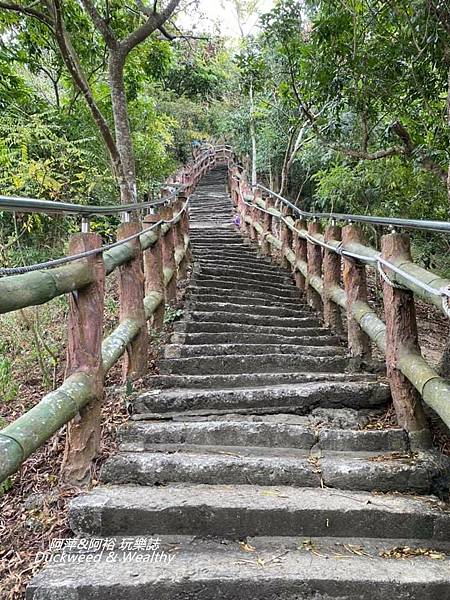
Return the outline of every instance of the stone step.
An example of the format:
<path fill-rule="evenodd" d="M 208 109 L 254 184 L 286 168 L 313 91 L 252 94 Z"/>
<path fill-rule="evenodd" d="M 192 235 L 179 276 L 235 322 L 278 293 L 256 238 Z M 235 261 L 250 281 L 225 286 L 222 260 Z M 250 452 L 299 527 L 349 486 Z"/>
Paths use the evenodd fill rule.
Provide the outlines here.
<path fill-rule="evenodd" d="M 238 233 L 232 234 L 231 233 L 226 235 L 224 234 L 220 235 L 218 234 L 214 236 L 214 246 L 227 245 L 237 245 L 242 246 L 246 245 L 241 236 Z M 193 235 L 191 233 L 190 238 L 192 245 L 208 245 L 210 242 L 210 236 L 197 233 Z"/>
<path fill-rule="evenodd" d="M 293 285 L 293 280 L 287 273 L 273 273 L 261 275 L 261 273 L 250 269 L 240 269 L 236 267 L 211 268 L 207 267 L 199 266 L 194 268 L 194 277 L 207 279 L 214 278 L 227 279 L 237 279 L 263 282 L 265 285 L 270 284 L 278 285 L 277 284 L 290 286 Z"/>
<path fill-rule="evenodd" d="M 273 327 L 269 329 L 265 326 L 260 326 L 252 324 L 225 322 L 204 322 L 186 321 L 184 320 L 175 322 L 173 327 L 175 332 L 188 333 L 239 333 L 243 334 L 248 333 L 278 335 L 285 337 L 312 336 L 326 336 L 330 335 L 330 330 L 323 327 L 303 327 L 300 329 L 297 327 Z"/>
<path fill-rule="evenodd" d="M 155 539 L 127 538 L 128 547 L 140 549 L 147 542 L 149 550 L 120 550 L 121 539 L 116 540 L 118 549 L 111 556 L 108 552 L 98 553 L 89 561 L 51 563 L 35 577 L 27 592 L 27 600 L 190 600 L 197 598 L 204 600 L 237 600 L 243 598 L 255 600 L 358 600 L 365 598 L 372 600 L 385 600 L 390 597 L 399 600 L 443 600 L 449 593 L 448 560 L 434 560 L 430 557 L 399 560 L 384 558 L 394 547 L 433 547 L 423 540 L 347 538 L 315 538 L 303 540 L 297 538 L 249 538 L 247 547 L 238 541 L 226 543 L 222 540 L 201 540 L 194 537 L 177 535 L 162 538 L 156 556 L 151 549 Z"/>
<path fill-rule="evenodd" d="M 173 373 L 182 374 L 205 374 L 260 372 L 297 372 L 301 370 L 315 372 L 319 371 L 342 372 L 347 368 L 347 359 L 341 356 L 327 357 L 321 357 L 299 354 L 294 356 L 275 354 L 261 355 L 256 361 L 253 355 L 238 355 L 218 357 L 197 357 L 173 359 L 163 359 L 159 361 L 160 373 L 165 374 Z"/>
<path fill-rule="evenodd" d="M 185 308 L 189 311 L 195 310 L 202 312 L 219 312 L 246 313 L 254 315 L 269 315 L 275 317 L 294 317 L 311 316 L 313 313 L 311 308 L 305 305 L 300 305 L 296 308 L 287 308 L 279 306 L 269 306 L 261 304 L 241 304 L 233 302 L 204 302 L 191 300 L 185 303 Z"/>
<path fill-rule="evenodd" d="M 413 533 L 415 538 L 435 542 L 450 542 L 450 512 L 443 512 L 441 505 L 435 497 L 414 498 L 386 495 L 382 497 L 366 492 L 347 492 L 339 495 L 333 490 L 317 488 L 267 487 L 244 485 L 209 485 L 173 484 L 165 487 L 125 486 L 99 487 L 72 500 L 69 514 L 70 526 L 78 536 L 103 536 L 190 535 L 236 540 L 259 536 L 345 537 L 384 538 L 407 538 Z"/>
<path fill-rule="evenodd" d="M 266 291 L 262 292 L 255 290 L 252 286 L 248 286 L 248 288 L 226 288 L 225 286 L 219 287 L 210 286 L 191 283 L 188 289 L 189 294 L 195 295 L 195 296 L 200 298 L 214 295 L 228 298 L 229 297 L 241 297 L 253 298 L 254 301 L 261 300 L 270 303 L 275 302 L 280 305 L 284 304 L 289 305 L 296 304 L 300 294 L 293 287 L 294 292 L 293 294 L 285 295 L 277 295 Z"/>
<path fill-rule="evenodd" d="M 239 295 L 234 293 L 230 294 L 220 289 L 221 294 L 210 294 L 202 293 L 198 294 L 188 287 L 186 297 L 190 303 L 198 303 L 207 305 L 215 303 L 229 303 L 239 306 L 243 306 L 247 305 L 280 309 L 284 308 L 288 310 L 305 310 L 312 311 L 307 303 L 300 298 L 290 302 L 280 299 L 267 298 L 266 296 L 262 298 L 255 298 L 251 292 L 244 292 Z"/>
<path fill-rule="evenodd" d="M 322 345 L 301 346 L 288 344 L 249 344 L 243 342 L 231 344 L 199 344 L 193 345 L 172 343 L 168 344 L 164 347 L 164 358 L 182 358 L 198 356 L 222 356 L 243 355 L 241 354 L 259 356 L 267 354 L 307 355 L 314 356 L 334 356 L 336 355 L 347 356 L 348 351 L 336 344 L 328 346 Z"/>
<path fill-rule="evenodd" d="M 220 389 L 193 389 L 155 390 L 145 391 L 137 395 L 131 402 L 134 413 L 175 411 L 205 409 L 226 409 L 231 412 L 238 408 L 289 406 L 295 407 L 297 414 L 306 414 L 316 407 L 329 408 L 343 407 L 358 408 L 365 408 L 383 406 L 389 399 L 389 387 L 378 382 L 333 382 L 324 381 L 299 384 L 289 384 L 267 387 Z"/>
<path fill-rule="evenodd" d="M 171 343 L 178 344 L 198 345 L 199 344 L 287 344 L 300 346 L 316 346 L 339 345 L 339 340 L 334 336 L 300 336 L 296 337 L 278 336 L 269 334 L 229 333 L 215 333 L 193 334 L 173 333 L 171 339 Z"/>
<path fill-rule="evenodd" d="M 209 269 L 221 270 L 228 269 L 236 271 L 238 273 L 244 271 L 253 273 L 263 278 L 267 275 L 283 276 L 288 278 L 292 276 L 289 271 L 270 266 L 264 262 L 261 262 L 250 264 L 246 261 L 233 261 L 221 258 L 220 262 L 218 259 L 214 260 L 208 260 L 196 259 L 195 263 L 200 270 Z"/>
<path fill-rule="evenodd" d="M 256 293 L 268 297 L 268 295 L 283 299 L 284 298 L 291 302 L 298 297 L 298 291 L 294 285 L 285 287 L 265 285 L 260 283 L 244 282 L 239 280 L 233 281 L 229 280 L 222 280 L 218 278 L 214 279 L 205 279 L 196 277 L 192 282 L 192 288 L 202 288 L 211 294 L 213 289 L 219 289 L 226 290 L 233 293 L 237 290 L 249 290 L 253 293 Z"/>
<path fill-rule="evenodd" d="M 444 476 L 438 458 L 432 453 L 387 453 L 321 451 L 316 455 L 302 449 L 230 446 L 198 446 L 184 444 L 180 450 L 179 444 L 170 445 L 157 444 L 152 451 L 138 452 L 121 452 L 112 456 L 105 462 L 101 471 L 101 480 L 105 483 L 119 484 L 162 485 L 171 483 L 232 484 L 245 484 L 270 486 L 321 487 L 338 488 L 342 490 L 353 490 L 423 494 L 435 493 L 436 482 L 441 482 Z"/>
<path fill-rule="evenodd" d="M 305 419 L 303 424 L 297 423 L 294 416 L 292 422 L 235 420 L 237 421 L 159 422 L 131 422 L 121 428 L 118 437 L 121 451 L 143 451 L 151 449 L 157 444 L 181 444 L 218 446 L 246 446 L 294 448 L 311 450 L 315 445 L 315 452 L 319 449 L 338 451 L 369 451 L 378 452 L 401 451 L 406 452 L 408 448 L 408 441 L 406 433 L 400 429 L 366 430 L 336 429 L 315 429 L 311 420 Z"/>
<path fill-rule="evenodd" d="M 376 381 L 376 375 L 355 373 L 314 373 L 295 372 L 291 373 L 254 373 L 215 375 L 156 375 L 148 377 L 147 381 L 149 389 L 162 388 L 184 388 L 221 389 L 245 387 L 257 387 L 288 384 L 300 384 L 321 381 L 331 382 Z"/>
<path fill-rule="evenodd" d="M 194 310 L 184 311 L 183 320 L 190 322 L 213 322 L 218 323 L 222 322 L 226 324 L 231 323 L 253 325 L 264 327 L 269 330 L 283 328 L 296 328 L 299 334 L 303 328 L 320 327 L 318 319 L 313 315 L 298 317 L 278 317 L 270 315 L 263 315 L 247 313 L 243 312 L 235 313 L 231 311 L 225 311 L 205 312 Z"/>

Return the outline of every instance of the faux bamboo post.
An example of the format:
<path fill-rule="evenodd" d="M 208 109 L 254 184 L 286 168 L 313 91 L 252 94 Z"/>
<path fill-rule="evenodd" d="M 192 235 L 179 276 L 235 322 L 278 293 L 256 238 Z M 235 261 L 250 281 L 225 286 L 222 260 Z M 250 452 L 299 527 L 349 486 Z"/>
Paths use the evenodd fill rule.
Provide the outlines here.
<path fill-rule="evenodd" d="M 385 281 L 383 285 L 384 308 L 386 325 L 386 364 L 391 393 L 399 425 L 411 433 L 413 438 L 416 431 L 415 441 L 420 445 L 422 441 L 423 433 L 427 431 L 427 422 L 424 413 L 420 394 L 396 366 L 401 355 L 412 354 L 420 354 L 415 310 L 414 293 L 408 290 L 397 288 Z M 412 261 L 408 234 L 391 233 L 382 237 L 381 241 L 382 257 L 389 261 Z M 389 270 L 383 267 L 385 273 L 389 278 Z"/>
<path fill-rule="evenodd" d="M 325 247 L 323 259 L 323 270 L 324 292 L 323 298 L 324 314 L 324 319 L 325 325 L 329 327 L 338 334 L 342 334 L 344 330 L 342 321 L 341 310 L 336 303 L 332 301 L 330 293 L 333 288 L 340 286 L 341 272 L 341 258 L 339 254 Z M 341 228 L 335 225 L 328 225 L 325 230 L 324 235 L 324 241 L 328 242 L 331 240 L 341 241 Z"/>
<path fill-rule="evenodd" d="M 261 200 L 262 195 L 261 190 L 256 187 L 254 187 L 251 193 L 253 197 L 253 202 L 255 205 L 252 209 L 252 217 L 253 223 L 261 224 L 262 213 L 256 205 L 256 202 Z M 253 225 L 251 237 L 253 241 L 255 241 L 259 245 L 261 241 L 258 232 Z"/>
<path fill-rule="evenodd" d="M 322 311 L 323 306 L 321 297 L 313 287 L 309 283 L 310 277 L 321 277 L 322 265 L 322 252 L 320 246 L 311 242 L 307 241 L 307 288 L 306 286 L 307 301 L 312 308 L 317 311 Z M 308 233 L 311 235 L 316 233 L 320 233 L 320 223 L 316 221 L 310 221 L 308 224 Z"/>
<path fill-rule="evenodd" d="M 295 234 L 294 241 L 294 249 L 295 253 L 296 261 L 301 261 L 307 264 L 307 242 L 304 238 L 297 234 Z M 306 279 L 303 273 L 296 268 L 295 267 L 294 274 L 294 279 L 297 287 L 302 294 L 306 291 Z M 299 230 L 306 230 L 306 223 L 304 219 L 300 219 L 295 221 L 295 228 Z"/>
<path fill-rule="evenodd" d="M 367 290 L 365 265 L 357 262 L 356 260 L 348 257 L 344 257 L 343 262 L 343 279 L 347 300 L 347 321 L 348 343 L 351 356 L 357 358 L 366 359 L 371 357 L 371 342 L 369 337 L 361 328 L 358 322 L 352 315 L 352 305 L 360 301 L 367 303 Z M 351 224 L 342 228 L 342 240 L 344 244 L 355 243 L 362 243 L 362 236 L 358 226 Z"/>
<path fill-rule="evenodd" d="M 157 330 L 162 329 L 164 320 L 165 308 L 165 291 L 163 270 L 161 234 L 160 225 L 156 228 L 158 239 L 151 247 L 144 251 L 143 255 L 144 261 L 145 289 L 145 295 L 148 295 L 150 292 L 155 291 L 161 294 L 163 299 L 153 315 L 152 322 L 152 327 Z M 144 229 L 160 220 L 160 214 L 147 215 L 144 219 Z"/>
<path fill-rule="evenodd" d="M 144 297 L 143 255 L 138 236 L 131 241 L 134 252 L 132 259 L 119 267 L 120 322 L 129 319 L 137 322 L 140 326 L 139 332 L 127 349 L 123 363 L 123 374 L 124 380 L 131 380 L 143 376 L 147 370 L 148 364 L 148 334 L 143 301 Z M 124 223 L 118 228 L 117 235 L 118 240 L 126 238 L 137 233 L 142 230 L 141 224 L 136 222 Z"/>
<path fill-rule="evenodd" d="M 69 297 L 68 336 L 66 378 L 76 373 L 82 373 L 88 375 L 91 381 L 91 398 L 89 404 L 82 408 L 77 416 L 68 423 L 64 455 L 61 470 L 62 477 L 65 481 L 78 485 L 86 483 L 91 479 L 92 462 L 100 448 L 101 424 L 101 408 L 103 396 L 103 372 L 101 348 L 103 332 L 105 269 L 101 252 L 86 259 L 94 274 L 93 282 L 77 291 L 72 292 Z M 101 236 L 94 233 L 80 233 L 72 236 L 69 243 L 69 254 L 76 254 L 101 247 Z"/>
<path fill-rule="evenodd" d="M 292 248 L 292 232 L 284 222 L 280 222 L 280 238 L 282 243 L 280 259 L 280 265 L 284 268 L 290 267 L 290 263 L 288 261 L 285 256 L 285 250 Z M 284 217 L 291 216 L 291 211 L 289 207 L 283 206 L 282 213 Z"/>
<path fill-rule="evenodd" d="M 267 234 L 272 234 L 272 215 L 269 213 L 262 213 L 262 224 L 263 230 L 261 240 L 261 251 L 262 255 L 267 256 L 271 255 L 271 250 L 270 245 L 267 239 Z M 267 210 L 273 207 L 273 202 L 270 197 L 266 197 L 265 202 L 265 206 L 266 210 Z"/>
<path fill-rule="evenodd" d="M 248 213 L 248 206 L 244 203 L 245 191 L 245 187 L 243 183 L 240 178 L 237 182 L 237 189 L 238 205 L 240 208 L 240 216 L 241 214 L 240 225 L 241 233 L 246 237 L 249 233 L 249 227 L 246 222 L 246 218 Z"/>
<path fill-rule="evenodd" d="M 176 298 L 177 281 L 177 273 L 175 259 L 175 241 L 174 228 L 173 224 L 168 231 L 161 237 L 162 244 L 163 271 L 172 273 L 170 281 L 166 285 L 166 301 L 169 302 Z M 164 208 L 161 212 L 161 215 L 163 219 L 168 221 L 172 219 L 173 215 L 173 208 L 169 206 Z"/>
<path fill-rule="evenodd" d="M 181 217 L 179 228 L 181 245 L 185 252 L 183 260 L 181 264 L 181 278 L 186 276 L 187 269 L 190 264 L 192 260 L 192 256 L 189 237 L 189 208 L 187 205 Z M 184 206 L 188 199 L 188 195 L 182 191 L 179 196 L 180 202 L 180 210 Z"/>

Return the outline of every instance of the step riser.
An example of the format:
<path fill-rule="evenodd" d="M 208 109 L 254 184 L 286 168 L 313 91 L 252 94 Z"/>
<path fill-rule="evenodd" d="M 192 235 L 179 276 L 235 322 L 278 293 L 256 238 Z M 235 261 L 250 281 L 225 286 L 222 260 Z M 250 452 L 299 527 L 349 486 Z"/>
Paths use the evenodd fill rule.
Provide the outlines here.
<path fill-rule="evenodd" d="M 276 344 L 286 344 L 302 346 L 315 346 L 338 345 L 338 339 L 332 336 L 321 336 L 287 337 L 271 335 L 245 334 L 230 333 L 230 334 L 223 333 L 203 334 L 178 334 L 176 333 L 172 335 L 171 342 L 191 345 L 202 344 Z"/>
<path fill-rule="evenodd" d="M 209 312 L 204 312 L 190 311 L 185 313 L 183 318 L 186 322 L 203 323 L 214 323 L 235 324 L 254 325 L 260 327 L 265 327 L 268 334 L 273 329 L 296 329 L 300 335 L 304 328 L 320 327 L 320 323 L 317 319 L 310 316 L 297 318 L 279 318 L 268 315 L 254 315 L 243 313 L 237 313 L 221 311 Z"/>
<path fill-rule="evenodd" d="M 221 452 L 218 447 L 215 451 L 198 454 L 189 452 L 164 454 L 159 453 L 124 453 L 114 456 L 105 463 L 101 472 L 101 479 L 104 483 L 150 485 L 176 483 L 236 485 L 247 484 L 269 486 L 320 487 L 325 486 L 342 490 L 376 491 L 383 492 L 409 492 L 428 495 L 433 489 L 433 477 L 437 477 L 438 473 L 427 463 L 406 464 L 400 461 L 381 462 L 371 462 L 357 458 L 353 455 L 346 459 L 341 456 L 334 456 L 322 458 L 319 463 L 310 462 L 299 454 L 295 457 L 242 456 L 237 454 L 238 449 L 224 447 L 227 451 Z"/>
<path fill-rule="evenodd" d="M 310 427 L 286 423 L 243 421 L 230 422 L 222 421 L 185 422 L 155 423 L 135 422 L 119 430 L 118 440 L 122 451 L 135 451 L 154 450 L 156 444 L 184 444 L 214 446 L 244 446 L 291 448 L 310 450 L 314 446 L 318 449 L 338 451 L 369 451 L 373 452 L 408 451 L 407 434 L 402 430 L 388 430 L 384 431 L 331 429 L 315 431 Z"/>
<path fill-rule="evenodd" d="M 226 290 L 232 293 L 237 290 L 249 290 L 256 293 L 261 297 L 274 297 L 284 299 L 292 303 L 298 296 L 298 293 L 293 285 L 292 289 L 280 290 L 267 286 L 256 284 L 255 285 L 243 282 L 236 282 L 206 279 L 202 280 L 195 279 L 192 283 L 194 288 L 202 288 L 209 293 L 214 289 L 219 289 Z"/>
<path fill-rule="evenodd" d="M 331 382 L 340 381 L 345 382 L 364 381 L 376 381 L 375 376 L 364 374 L 320 373 L 313 374 L 309 373 L 268 373 L 250 374 L 227 375 L 192 376 L 160 375 L 153 376 L 148 379 L 149 389 L 156 388 L 166 389 L 171 388 L 214 389 L 243 388 L 247 387 L 268 386 L 288 384 L 301 384 L 322 381 Z"/>
<path fill-rule="evenodd" d="M 246 334 L 244 333 L 268 334 L 279 335 L 285 337 L 298 337 L 299 335 L 306 336 L 327 336 L 331 333 L 327 329 L 318 327 L 304 327 L 300 328 L 277 327 L 273 327 L 269 330 L 264 326 L 250 325 L 234 323 L 204 322 L 193 322 L 179 321 L 174 324 L 174 331 L 178 332 L 195 333 L 236 333 Z"/>
<path fill-rule="evenodd" d="M 177 505 L 153 510 L 149 509 L 133 510 L 126 506 L 106 507 L 99 510 L 90 511 L 87 515 L 75 508 L 70 511 L 70 525 L 78 535 L 104 536 L 177 535 L 197 535 L 200 530 L 205 537 L 217 537 L 235 540 L 259 536 L 345 537 L 351 530 L 353 537 L 378 538 L 407 538 L 413 530 L 417 539 L 433 539 L 436 518 L 411 514 L 388 514 L 382 510 L 353 510 L 343 511 L 300 509 L 295 510 L 272 509 L 260 510 L 249 507 L 245 509 L 235 508 L 201 507 Z"/>
<path fill-rule="evenodd" d="M 357 383 L 343 383 L 314 383 L 303 386 L 264 388 L 222 390 L 210 391 L 206 390 L 186 391 L 182 393 L 172 393 L 166 390 L 159 393 L 142 394 L 132 401 L 133 413 L 160 412 L 209 409 L 225 409 L 231 412 L 239 408 L 290 406 L 295 408 L 297 414 L 307 414 L 316 407 L 327 408 L 347 407 L 356 409 L 384 406 L 389 398 L 388 387 L 369 384 Z"/>
<path fill-rule="evenodd" d="M 293 281 L 286 275 L 282 275 L 264 274 L 263 276 L 259 273 L 255 273 L 255 271 L 246 271 L 224 267 L 223 269 L 211 269 L 202 267 L 194 268 L 195 278 L 204 279 L 216 278 L 235 280 L 264 282 L 264 284 L 272 283 L 276 286 L 278 284 L 287 286 Z"/>
<path fill-rule="evenodd" d="M 254 305 L 219 302 L 212 302 L 206 303 L 192 300 L 185 305 L 186 309 L 190 311 L 195 310 L 203 312 L 207 312 L 226 311 L 236 313 L 244 312 L 245 313 L 250 313 L 254 315 L 269 315 L 275 317 L 304 317 L 312 315 L 312 311 L 305 308 L 300 305 L 298 309 L 290 309 L 279 307 L 275 307 L 259 305 Z"/>
<path fill-rule="evenodd" d="M 177 359 L 165 359 L 160 362 L 160 373 L 165 374 L 175 373 L 180 374 L 212 374 L 243 373 L 250 372 L 257 373 L 269 371 L 274 372 L 296 372 L 300 370 L 316 372 L 343 372 L 348 364 L 344 358 L 288 356 L 282 355 L 271 356 L 267 355 L 254 360 L 248 361 L 248 357 L 241 356 L 223 357 L 219 360 L 213 357 Z"/>
<path fill-rule="evenodd" d="M 395 572 L 395 579 L 384 573 L 383 562 L 376 571 L 373 567 L 365 580 L 363 574 L 334 577 L 331 572 L 327 578 L 329 564 L 324 558 L 320 572 L 308 574 L 307 578 L 298 574 L 310 570 L 311 557 L 306 557 L 298 567 L 298 572 L 292 566 L 289 573 L 262 576 L 255 558 L 247 558 L 247 554 L 241 553 L 243 559 L 235 553 L 228 565 L 225 557 L 219 558 L 229 568 L 223 567 L 217 573 L 209 571 L 204 575 L 194 576 L 186 564 L 182 576 L 175 578 L 172 574 L 176 557 L 169 572 L 167 567 L 150 566 L 153 575 L 143 580 L 138 577 L 126 578 L 126 573 L 121 573 L 119 578 L 112 575 L 113 566 L 96 565 L 98 573 L 94 584 L 91 577 L 83 583 L 83 573 L 78 566 L 79 575 L 76 582 L 63 572 L 64 581 L 60 584 L 47 587 L 44 583 L 34 592 L 32 586 L 27 593 L 27 600 L 144 600 L 192 600 L 201 596 L 203 600 L 239 600 L 243 598 L 255 600 L 359 600 L 366 598 L 373 600 L 385 600 L 390 597 L 399 600 L 443 600 L 448 594 L 448 580 L 435 574 L 432 581 L 423 581 L 421 577 L 405 579 L 400 572 Z M 242 574 L 236 571 L 236 564 L 245 559 L 254 567 Z M 208 560 L 210 555 L 194 556 L 190 557 L 193 564 L 202 564 L 201 560 Z M 352 562 L 350 571 L 356 571 L 362 562 Z M 279 552 L 283 556 L 287 552 Z M 108 584 L 111 579 L 114 583 Z"/>
<path fill-rule="evenodd" d="M 256 298 L 251 294 L 232 295 L 223 293 L 219 295 L 215 294 L 208 295 L 203 293 L 198 294 L 189 289 L 188 288 L 187 293 L 188 302 L 192 303 L 196 302 L 208 305 L 211 303 L 229 303 L 242 306 L 255 305 L 266 308 L 274 309 L 299 310 L 311 310 L 310 308 L 300 297 L 292 302 L 283 301 L 272 299 L 260 299 Z"/>
<path fill-rule="evenodd" d="M 293 296 L 289 295 L 276 295 L 251 289 L 239 289 L 223 288 L 211 286 L 203 286 L 191 285 L 188 290 L 190 294 L 200 297 L 205 297 L 213 295 L 225 297 L 236 297 L 241 296 L 249 298 L 253 298 L 253 300 L 263 301 L 271 304 L 273 301 L 279 304 L 284 304 L 288 305 L 297 304 L 300 298 L 299 294 L 295 293 L 295 287 Z"/>
<path fill-rule="evenodd" d="M 241 344 L 225 344 L 195 345 L 191 346 L 171 343 L 164 348 L 164 354 L 165 358 L 181 358 L 213 356 L 253 355 L 258 356 L 268 354 L 306 355 L 315 356 L 326 356 L 345 355 L 347 351 L 338 346 L 310 346 L 286 345 L 252 344 L 239 343 Z"/>

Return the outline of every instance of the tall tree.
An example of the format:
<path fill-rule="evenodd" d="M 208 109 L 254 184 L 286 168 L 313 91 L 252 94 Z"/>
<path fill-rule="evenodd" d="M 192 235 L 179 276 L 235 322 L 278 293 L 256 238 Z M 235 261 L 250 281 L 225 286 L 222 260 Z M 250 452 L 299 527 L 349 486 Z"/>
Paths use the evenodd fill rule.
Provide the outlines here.
<path fill-rule="evenodd" d="M 81 0 L 85 16 L 89 17 L 89 24 L 100 36 L 106 48 L 108 75 L 114 128 L 112 129 L 106 116 L 99 106 L 90 84 L 79 53 L 76 48 L 78 40 L 73 40 L 70 31 L 73 27 L 71 20 L 77 12 L 72 0 L 37 0 L 23 3 L 0 2 L 0 9 L 18 14 L 23 19 L 33 19 L 40 23 L 56 42 L 62 59 L 75 86 L 83 96 L 106 147 L 119 188 L 121 203 L 133 203 L 137 201 L 136 170 L 124 78 L 124 71 L 127 58 L 134 49 L 156 31 L 170 39 L 176 37 L 168 32 L 165 26 L 179 5 L 181 0 L 169 0 L 163 8 L 159 9 L 157 0 L 149 7 L 140 0 L 134 0 L 135 7 L 131 10 L 121 4 L 97 2 L 93 0 Z M 87 34 L 81 30 L 77 35 L 82 36 Z"/>

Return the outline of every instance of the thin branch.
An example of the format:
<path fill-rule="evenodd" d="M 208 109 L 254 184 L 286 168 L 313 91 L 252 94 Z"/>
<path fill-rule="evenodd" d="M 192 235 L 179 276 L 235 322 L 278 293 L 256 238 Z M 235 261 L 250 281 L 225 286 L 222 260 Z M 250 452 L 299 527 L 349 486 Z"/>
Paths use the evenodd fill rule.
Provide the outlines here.
<path fill-rule="evenodd" d="M 96 28 L 100 33 L 104 39 L 108 47 L 115 50 L 118 46 L 118 42 L 114 32 L 108 24 L 106 20 L 102 17 L 93 3 L 89 0 L 80 0 L 86 11 L 90 16 Z"/>
<path fill-rule="evenodd" d="M 13 3 L 0 2 L 0 8 L 35 18 L 44 24 L 48 27 L 53 30 L 53 23 L 52 19 L 45 14 L 31 7 L 25 6 L 19 4 Z"/>
<path fill-rule="evenodd" d="M 170 0 L 170 1 L 166 8 L 160 13 L 151 12 L 149 8 L 144 6 L 142 2 L 138 1 L 138 5 L 141 11 L 149 17 L 142 26 L 139 27 L 126 37 L 120 44 L 120 46 L 124 56 L 125 56 L 135 47 L 163 25 L 171 16 L 179 4 L 181 0 Z"/>

